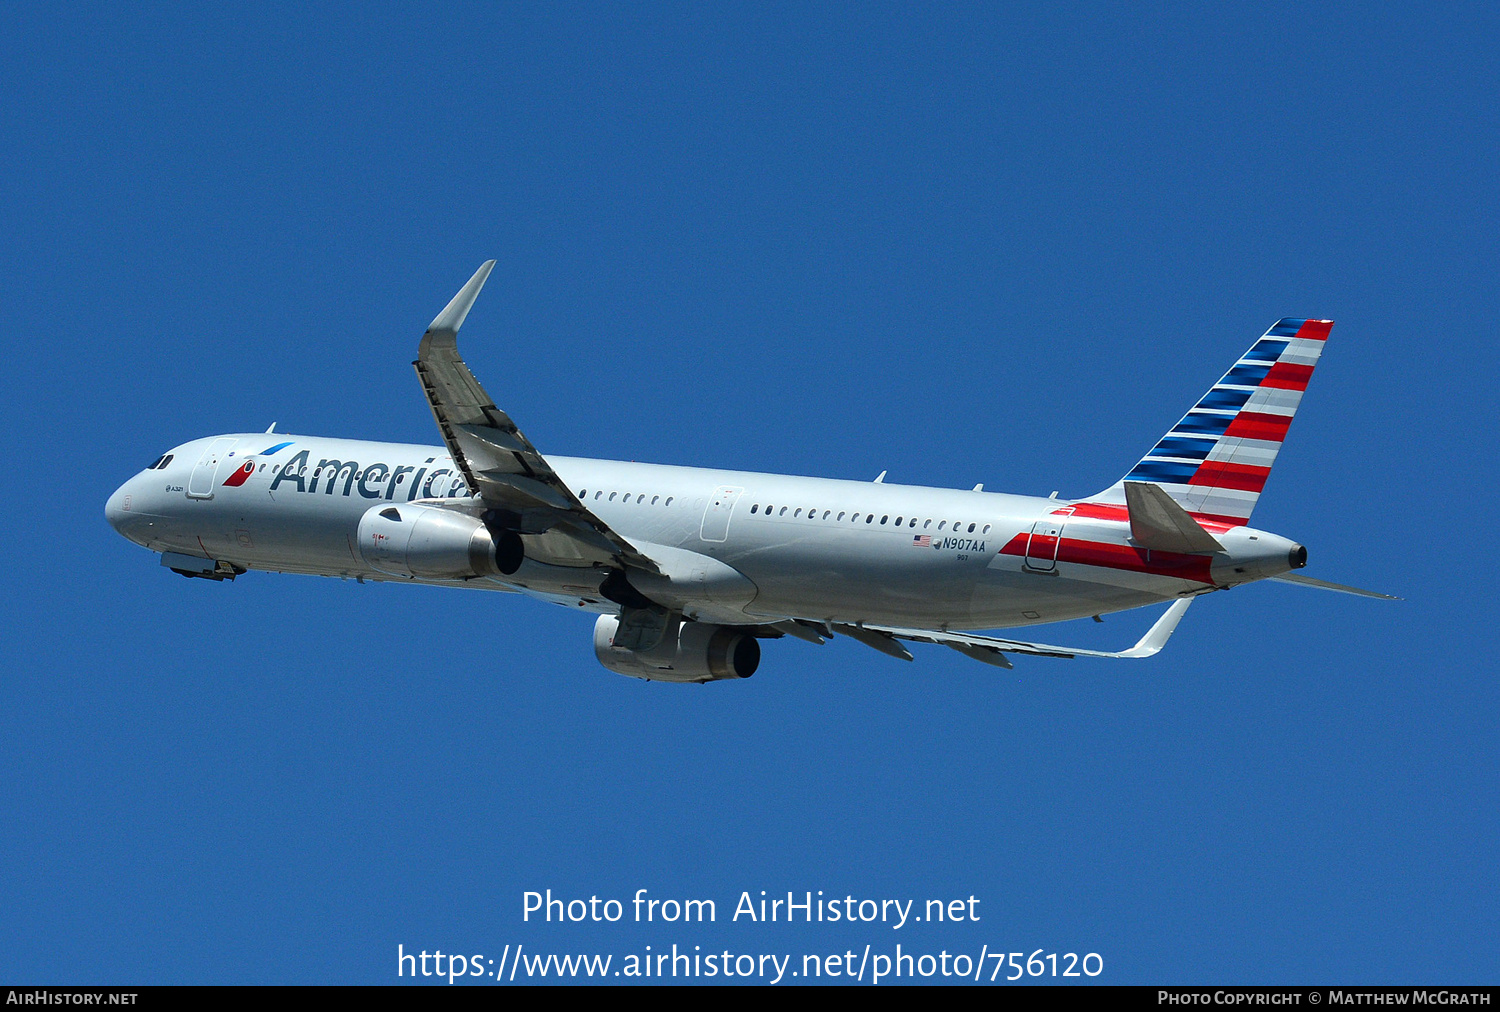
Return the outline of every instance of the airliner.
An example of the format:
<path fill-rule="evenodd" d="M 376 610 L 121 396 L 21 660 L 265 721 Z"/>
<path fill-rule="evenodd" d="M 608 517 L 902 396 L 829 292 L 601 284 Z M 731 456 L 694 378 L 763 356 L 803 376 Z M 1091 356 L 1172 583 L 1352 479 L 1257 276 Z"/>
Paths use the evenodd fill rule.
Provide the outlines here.
<path fill-rule="evenodd" d="M 896 658 L 912 660 L 906 642 L 943 645 L 981 662 L 1010 669 L 1010 656 L 1141 658 L 1159 653 L 1195 597 L 1264 579 L 1374 597 L 1388 596 L 1307 577 L 1303 545 L 1247 525 L 1333 324 L 1325 320 L 1281 319 L 1118 481 L 1094 495 L 1074 500 L 897 485 L 883 480 L 853 481 L 542 455 L 477 381 L 457 351 L 457 335 L 495 263 L 483 264 L 427 328 L 414 366 L 444 444 L 426 446 L 259 432 L 208 436 L 174 447 L 115 491 L 106 503 L 106 519 L 124 537 L 159 554 L 161 565 L 185 577 L 223 582 L 253 570 L 515 592 L 595 615 L 593 645 L 598 660 L 611 671 L 643 679 L 693 683 L 750 677 L 761 663 L 760 640 L 791 637 L 819 645 L 840 634 Z M 1113 653 L 982 634 L 1112 613 L 1159 603 L 1170 604 L 1138 643 Z"/>

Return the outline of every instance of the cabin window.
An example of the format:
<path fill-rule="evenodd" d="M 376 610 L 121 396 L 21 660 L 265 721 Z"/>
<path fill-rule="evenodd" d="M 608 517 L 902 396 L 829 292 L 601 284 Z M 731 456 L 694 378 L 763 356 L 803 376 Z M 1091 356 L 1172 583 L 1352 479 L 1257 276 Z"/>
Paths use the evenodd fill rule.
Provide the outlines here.
<path fill-rule="evenodd" d="M 973 533 L 976 529 L 976 523 L 970 523 L 967 528 L 967 533 Z"/>
<path fill-rule="evenodd" d="M 788 507 L 784 506 L 780 508 L 778 515 L 783 516 L 786 514 Z"/>
<path fill-rule="evenodd" d="M 666 506 L 670 506 L 674 498 L 669 496 L 666 500 L 664 504 Z"/>
<path fill-rule="evenodd" d="M 873 514 L 867 514 L 865 521 L 868 524 L 872 523 L 874 519 Z"/>
<path fill-rule="evenodd" d="M 802 510 L 800 508 L 795 509 L 793 514 L 794 518 L 800 517 Z"/>
<path fill-rule="evenodd" d="M 839 521 L 843 520 L 845 516 L 845 512 L 841 510 L 838 514 L 836 519 Z"/>
<path fill-rule="evenodd" d="M 759 508 L 758 504 L 753 504 L 751 510 L 752 515 L 756 514 Z"/>
<path fill-rule="evenodd" d="M 946 526 L 946 521 L 940 521 L 938 526 L 938 530 L 944 530 Z"/>
<path fill-rule="evenodd" d="M 926 519 L 923 523 L 923 528 L 926 529 L 930 528 L 932 523 L 931 519 Z"/>
<path fill-rule="evenodd" d="M 587 499 L 587 491 L 588 490 L 584 489 L 579 492 L 579 499 Z"/>
<path fill-rule="evenodd" d="M 608 501 L 614 501 L 616 498 L 618 493 L 614 492 L 611 492 Z"/>
<path fill-rule="evenodd" d="M 653 506 L 658 504 L 660 497 L 659 495 L 654 495 L 652 498 L 651 503 Z"/>
<path fill-rule="evenodd" d="M 914 517 L 910 519 L 908 526 L 914 529 L 917 525 L 917 518 Z"/>
<path fill-rule="evenodd" d="M 858 522 L 861 513 L 856 512 L 851 515 L 851 522 Z"/>
<path fill-rule="evenodd" d="M 987 524 L 982 528 L 982 533 L 987 534 L 991 530 L 991 525 Z"/>
<path fill-rule="evenodd" d="M 831 514 L 831 510 L 824 510 L 822 514 L 822 519 L 827 520 Z"/>
<path fill-rule="evenodd" d="M 903 517 L 898 516 L 896 520 L 896 526 L 901 526 L 903 523 Z"/>

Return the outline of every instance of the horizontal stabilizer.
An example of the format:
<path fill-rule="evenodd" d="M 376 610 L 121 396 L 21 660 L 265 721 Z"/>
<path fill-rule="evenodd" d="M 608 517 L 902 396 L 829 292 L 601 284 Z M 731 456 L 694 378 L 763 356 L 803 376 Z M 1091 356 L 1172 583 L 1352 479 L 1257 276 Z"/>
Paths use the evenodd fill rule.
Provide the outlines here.
<path fill-rule="evenodd" d="M 1144 548 L 1186 554 L 1224 552 L 1222 544 L 1200 526 L 1198 522 L 1160 486 L 1145 482 L 1125 481 L 1124 489 L 1133 540 Z"/>
<path fill-rule="evenodd" d="M 1287 573 L 1282 575 L 1270 578 L 1276 581 L 1300 585 L 1319 589 L 1384 600 L 1403 600 L 1395 596 L 1316 579 L 1298 574 Z"/>
<path fill-rule="evenodd" d="M 1011 667 L 1003 653 L 1017 653 L 1064 658 L 1083 656 L 1105 658 L 1141 658 L 1153 656 L 1160 651 L 1176 628 L 1192 601 L 1192 597 L 1176 600 L 1133 647 L 1116 653 L 967 634 L 894 627 L 834 625 L 835 630 L 891 655 L 909 659 L 910 655 L 893 642 L 897 639 L 945 645 L 967 655 L 1001 667 Z"/>

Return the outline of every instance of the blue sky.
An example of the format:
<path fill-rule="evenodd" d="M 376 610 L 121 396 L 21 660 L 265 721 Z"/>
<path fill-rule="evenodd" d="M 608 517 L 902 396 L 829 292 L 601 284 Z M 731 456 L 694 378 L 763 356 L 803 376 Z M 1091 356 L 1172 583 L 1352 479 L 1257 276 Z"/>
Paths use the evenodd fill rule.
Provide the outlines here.
<path fill-rule="evenodd" d="M 497 955 L 503 947 L 621 954 L 677 945 L 746 952 L 1037 950 L 1102 954 L 1107 982 L 1496 982 L 1497 808 L 1492 524 L 1497 221 L 1494 8 L 1311 5 L 719 6 L 303 6 L 264 10 L 6 6 L 1 12 L 0 304 L 8 359 L 0 405 L 11 438 L 2 477 L 11 513 L 0 723 L 0 979 L 47 983 L 392 982 L 397 947 Z M 1398 605 L 1265 584 L 1203 600 L 1162 655 L 1146 663 L 1021 660 L 1006 673 L 932 647 L 906 665 L 852 643 L 772 643 L 754 680 L 698 687 L 641 684 L 596 665 L 586 618 L 507 596 L 250 574 L 230 586 L 175 578 L 103 522 L 107 493 L 172 445 L 218 431 L 263 430 L 426 442 L 438 438 L 409 365 L 424 326 L 482 260 L 499 263 L 464 332 L 469 364 L 542 451 L 968 488 L 1083 496 L 1112 482 L 1279 316 L 1339 321 L 1254 521 L 1310 547 L 1309 575 L 1400 593 Z M 980 922 L 888 928 L 727 922 L 742 890 L 908 899 L 979 897 Z M 720 921 L 707 926 L 522 924 L 523 891 L 715 899 Z M 1152 613 L 1048 630 L 1052 640 L 1118 648 L 1135 640 Z"/>

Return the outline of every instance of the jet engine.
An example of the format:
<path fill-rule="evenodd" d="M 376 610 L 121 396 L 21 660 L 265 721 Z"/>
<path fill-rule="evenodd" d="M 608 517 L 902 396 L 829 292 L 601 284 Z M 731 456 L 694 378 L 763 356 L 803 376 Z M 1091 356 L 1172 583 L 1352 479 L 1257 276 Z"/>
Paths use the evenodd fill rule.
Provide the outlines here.
<path fill-rule="evenodd" d="M 602 615 L 595 624 L 594 646 L 597 658 L 603 666 L 618 673 L 634 677 L 669 682 L 699 682 L 750 677 L 758 668 L 761 652 L 758 640 L 748 631 L 734 627 L 680 620 L 671 621 L 659 644 L 649 650 L 637 651 L 618 649 L 611 644 L 620 622 L 616 615 Z"/>
<path fill-rule="evenodd" d="M 479 518 L 443 508 L 408 504 L 373 507 L 364 514 L 358 526 L 358 550 L 366 565 L 373 571 L 407 578 L 430 579 L 467 579 L 475 577 L 504 577 L 517 572 L 525 556 L 519 535 L 508 530 L 493 534 Z"/>

